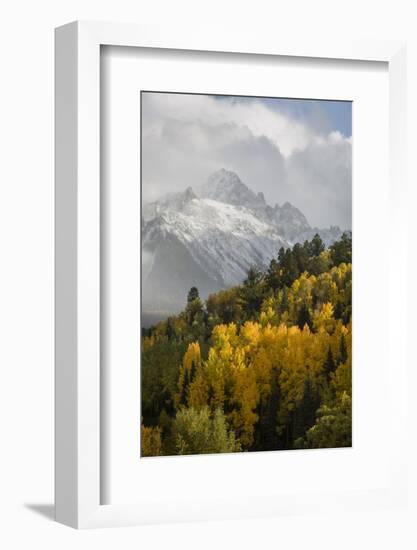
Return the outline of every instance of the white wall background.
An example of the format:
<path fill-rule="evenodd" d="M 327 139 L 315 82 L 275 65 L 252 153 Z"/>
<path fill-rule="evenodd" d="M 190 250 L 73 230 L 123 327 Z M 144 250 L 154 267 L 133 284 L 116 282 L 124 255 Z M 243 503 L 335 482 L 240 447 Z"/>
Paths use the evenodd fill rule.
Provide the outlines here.
<path fill-rule="evenodd" d="M 408 39 L 409 155 L 410 257 L 410 311 L 409 320 L 410 342 L 414 340 L 416 297 L 414 286 L 415 219 L 417 175 L 414 159 L 416 149 L 417 48 L 416 21 L 412 0 L 340 2 L 320 0 L 279 1 L 211 0 L 203 3 L 190 0 L 155 0 L 147 2 L 136 0 L 12 0 L 0 7 L 0 390 L 0 547 L 5 548 L 106 548 L 171 548 L 282 547 L 286 549 L 311 548 L 350 548 L 409 549 L 417 547 L 417 536 L 413 527 L 416 510 L 327 517 L 316 515 L 241 522 L 147 527 L 99 531 L 77 532 L 52 522 L 53 480 L 53 28 L 70 20 L 83 19 L 175 24 L 212 24 L 214 35 L 216 23 L 247 28 L 247 33 L 261 32 L 266 25 L 281 35 L 302 36 L 306 34 L 335 35 Z M 412 402 L 410 408 L 410 461 L 416 457 L 416 405 Z M 410 361 L 410 397 L 416 403 L 416 377 Z M 416 502 L 416 475 L 411 469 L 412 505 Z"/>

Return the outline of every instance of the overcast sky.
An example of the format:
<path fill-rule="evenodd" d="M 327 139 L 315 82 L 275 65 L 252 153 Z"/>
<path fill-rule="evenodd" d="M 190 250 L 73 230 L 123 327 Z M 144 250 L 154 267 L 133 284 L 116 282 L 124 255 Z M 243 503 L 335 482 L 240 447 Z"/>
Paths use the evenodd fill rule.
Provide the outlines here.
<path fill-rule="evenodd" d="M 342 229 L 351 229 L 351 199 L 352 129 L 351 102 L 250 98 L 146 92 L 142 94 L 142 194 L 145 202 L 151 201 L 166 193 L 184 189 L 188 186 L 197 187 L 204 182 L 211 173 L 221 168 L 235 171 L 246 185 L 256 192 L 262 191 L 269 204 L 290 202 L 299 208 L 306 216 L 311 225 L 321 227 L 338 224 Z"/>

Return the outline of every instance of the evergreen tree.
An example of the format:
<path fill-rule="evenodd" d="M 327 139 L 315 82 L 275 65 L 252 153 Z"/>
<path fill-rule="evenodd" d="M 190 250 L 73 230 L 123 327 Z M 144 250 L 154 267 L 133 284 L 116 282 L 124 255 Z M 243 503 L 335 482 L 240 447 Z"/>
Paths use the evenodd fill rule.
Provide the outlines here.
<path fill-rule="evenodd" d="M 339 349 L 339 364 L 341 363 L 345 363 L 348 357 L 346 343 L 344 334 L 342 333 L 341 335 Z"/>
<path fill-rule="evenodd" d="M 335 371 L 336 367 L 336 366 L 330 346 L 329 345 L 327 356 L 323 368 L 327 381 L 331 380 L 330 379 L 330 375 Z"/>
<path fill-rule="evenodd" d="M 190 327 L 194 325 L 195 322 L 198 325 L 192 334 L 193 338 L 197 337 L 205 332 L 204 327 L 203 328 L 205 318 L 203 304 L 200 299 L 198 290 L 196 287 L 192 287 L 189 292 L 187 298 L 187 305 L 185 309 L 185 316 L 187 323 Z"/>
<path fill-rule="evenodd" d="M 342 263 L 351 263 L 352 259 L 352 239 L 350 233 L 344 232 L 341 239 L 333 243 L 330 247 L 330 254 L 333 265 L 337 266 Z"/>
<path fill-rule="evenodd" d="M 284 286 L 281 293 L 280 298 L 279 307 L 279 311 L 281 314 L 287 311 L 288 311 L 289 302 L 288 301 L 288 287 Z"/>
<path fill-rule="evenodd" d="M 310 274 L 317 276 L 329 270 L 329 256 L 325 252 L 317 256 L 311 256 L 308 261 L 308 265 L 307 270 Z"/>
<path fill-rule="evenodd" d="M 293 420 L 292 439 L 293 441 L 304 435 L 315 423 L 317 410 L 320 404 L 320 399 L 318 391 L 314 387 L 310 375 L 308 375 L 304 382 L 304 391 L 302 401 L 298 406 L 293 416 Z"/>
<path fill-rule="evenodd" d="M 335 307 L 334 312 L 334 318 L 337 319 L 342 319 L 343 315 L 343 303 L 339 300 L 338 300 Z"/>
<path fill-rule="evenodd" d="M 256 429 L 256 438 L 255 445 L 253 450 L 259 451 L 266 450 L 276 450 L 279 448 L 278 441 L 278 436 L 276 428 L 277 424 L 277 413 L 279 406 L 279 391 L 278 378 L 275 368 L 271 375 L 271 386 L 270 393 L 265 403 L 260 403 L 257 412 L 259 419 Z"/>
<path fill-rule="evenodd" d="M 302 273 L 308 269 L 308 264 L 309 256 L 308 252 L 305 247 L 296 242 L 292 250 L 292 255 L 294 259 L 295 264 L 297 265 L 297 269 L 299 273 Z"/>
<path fill-rule="evenodd" d="M 306 324 L 307 324 L 310 330 L 312 326 L 312 322 L 310 312 L 308 307 L 306 303 L 304 302 L 301 307 L 298 313 L 297 319 L 297 323 L 298 327 L 302 330 Z"/>
<path fill-rule="evenodd" d="M 297 279 L 300 274 L 295 257 L 290 249 L 287 249 L 284 257 L 282 263 L 282 267 L 283 271 L 282 280 L 285 285 L 289 287 L 291 286 L 293 282 Z"/>
<path fill-rule="evenodd" d="M 171 339 L 173 337 L 174 333 L 173 321 L 171 317 L 168 317 L 167 321 L 166 322 L 166 335 L 168 339 Z"/>
<path fill-rule="evenodd" d="M 352 447 L 352 405 L 351 398 L 345 391 L 332 407 L 325 405 L 321 406 L 317 412 L 317 421 L 315 425 L 306 432 L 305 437 L 301 437 L 295 441 L 294 447 L 299 448 L 327 448 Z"/>
<path fill-rule="evenodd" d="M 181 389 L 180 401 L 180 405 L 185 405 L 187 404 L 188 394 L 188 390 L 190 382 L 190 377 L 188 369 L 185 369 L 184 374 L 184 378 L 183 385 Z"/>
<path fill-rule="evenodd" d="M 269 288 L 275 291 L 281 287 L 282 283 L 282 279 L 281 279 L 279 263 L 274 259 L 272 259 L 269 266 L 268 270 L 266 274 L 266 283 Z"/>
<path fill-rule="evenodd" d="M 282 263 L 284 259 L 285 255 L 285 248 L 283 247 L 281 247 L 278 252 L 278 262 L 282 267 Z"/>
<path fill-rule="evenodd" d="M 311 249 L 311 254 L 312 256 L 317 257 L 325 250 L 325 246 L 321 238 L 318 234 L 315 234 L 311 242 L 310 251 Z"/>
<path fill-rule="evenodd" d="M 248 271 L 246 278 L 241 289 L 241 296 L 243 307 L 246 313 L 247 318 L 250 319 L 254 318 L 259 312 L 264 296 L 264 287 L 262 278 L 262 274 L 258 268 L 251 266 Z"/>
<path fill-rule="evenodd" d="M 194 360 L 192 360 L 190 369 L 189 380 L 189 384 L 191 384 L 195 377 L 197 369 L 196 364 Z"/>
<path fill-rule="evenodd" d="M 190 290 L 187 297 L 187 303 L 189 304 L 193 302 L 194 300 L 199 299 L 199 292 L 197 288 L 198 287 L 193 286 Z"/>

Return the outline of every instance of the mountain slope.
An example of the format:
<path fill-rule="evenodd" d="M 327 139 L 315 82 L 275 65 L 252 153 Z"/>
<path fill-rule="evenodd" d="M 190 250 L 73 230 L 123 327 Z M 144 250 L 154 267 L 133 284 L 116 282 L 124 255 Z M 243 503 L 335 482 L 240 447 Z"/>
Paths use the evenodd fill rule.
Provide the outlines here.
<path fill-rule="evenodd" d="M 317 230 L 310 227 L 304 215 L 296 208 L 288 203 L 281 206 L 269 207 L 261 193 L 256 194 L 243 183 L 236 174 L 223 169 L 211 175 L 206 184 L 195 191 L 190 187 L 183 192 L 168 195 L 153 203 L 145 205 L 142 212 L 142 289 L 143 311 L 148 312 L 160 312 L 162 317 L 168 313 L 177 311 L 182 308 L 190 286 L 197 286 L 203 299 L 212 292 L 238 284 L 245 278 L 248 268 L 254 264 L 264 268 L 277 253 L 280 247 L 286 248 L 295 242 L 311 238 Z M 334 241 L 342 232 L 337 228 L 327 231 L 325 241 Z"/>

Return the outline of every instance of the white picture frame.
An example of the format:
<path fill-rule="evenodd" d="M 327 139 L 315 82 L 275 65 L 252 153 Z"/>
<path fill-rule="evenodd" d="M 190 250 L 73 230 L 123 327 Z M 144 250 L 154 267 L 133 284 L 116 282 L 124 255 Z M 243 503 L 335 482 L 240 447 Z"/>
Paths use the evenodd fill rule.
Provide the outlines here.
<path fill-rule="evenodd" d="M 104 45 L 269 55 L 340 60 L 380 61 L 388 63 L 389 87 L 390 188 L 392 198 L 393 231 L 398 238 L 405 233 L 405 110 L 405 45 L 400 42 L 373 41 L 329 43 L 325 40 L 282 42 L 276 36 L 245 34 L 219 30 L 214 37 L 211 29 L 197 28 L 183 30 L 111 23 L 74 22 L 57 29 L 55 69 L 56 79 L 56 190 L 55 197 L 56 297 L 55 424 L 56 440 L 56 521 L 78 528 L 130 525 L 161 521 L 186 520 L 171 502 L 159 515 L 151 506 L 148 511 L 133 504 L 101 505 L 100 442 L 101 422 L 100 377 L 100 47 Z M 353 499 L 348 495 L 340 495 L 329 504 L 343 509 L 351 505 L 356 506 L 359 498 L 366 507 L 379 502 L 391 506 L 404 501 L 406 491 L 404 437 L 401 426 L 398 430 L 398 445 L 385 491 L 363 491 Z M 405 345 L 399 345 L 398 362 L 395 367 L 398 411 L 396 420 L 405 418 L 406 364 Z M 290 494 L 285 502 L 279 502 L 270 507 L 272 514 L 290 510 L 307 512 L 324 506 L 313 495 L 302 500 Z M 210 504 L 192 517 L 233 517 L 246 514 L 247 510 L 237 508 L 232 514 L 218 502 Z M 397 301 L 389 304 L 390 314 L 405 319 L 406 311 L 405 296 L 400 295 Z M 395 263 L 405 270 L 406 248 L 399 246 Z"/>

